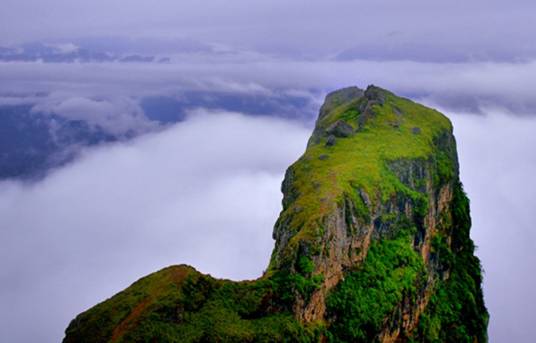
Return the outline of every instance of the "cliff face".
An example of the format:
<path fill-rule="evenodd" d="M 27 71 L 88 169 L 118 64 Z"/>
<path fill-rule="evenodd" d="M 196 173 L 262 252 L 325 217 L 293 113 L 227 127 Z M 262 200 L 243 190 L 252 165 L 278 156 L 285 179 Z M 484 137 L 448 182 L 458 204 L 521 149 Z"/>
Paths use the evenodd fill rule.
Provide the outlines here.
<path fill-rule="evenodd" d="M 351 87 L 328 94 L 305 154 L 287 170 L 282 186 L 284 195 L 282 212 L 274 227 L 275 246 L 268 270 L 260 279 L 246 283 L 212 279 L 186 266 L 169 267 L 140 280 L 124 291 L 78 316 L 67 328 L 65 342 L 144 341 L 328 341 L 369 342 L 424 341 L 485 342 L 488 316 L 482 298 L 480 265 L 469 236 L 470 222 L 468 201 L 459 182 L 456 148 L 450 121 L 440 113 L 370 85 L 366 91 Z"/>

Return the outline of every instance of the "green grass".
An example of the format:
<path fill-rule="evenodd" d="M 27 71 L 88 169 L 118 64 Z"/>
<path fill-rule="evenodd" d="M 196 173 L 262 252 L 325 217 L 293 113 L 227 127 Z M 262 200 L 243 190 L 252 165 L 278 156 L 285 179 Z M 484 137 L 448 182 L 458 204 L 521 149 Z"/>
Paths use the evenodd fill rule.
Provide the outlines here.
<path fill-rule="evenodd" d="M 234 282 L 227 280 L 219 280 L 201 274 L 188 266 L 177 266 L 167 268 L 143 278 L 124 291 L 77 317 L 67 330 L 69 342 L 152 342 L 272 342 L 276 341 L 301 342 L 316 342 L 323 331 L 322 326 L 317 324 L 301 325 L 282 301 L 279 291 L 281 286 L 277 280 L 261 279 L 254 281 Z"/>
<path fill-rule="evenodd" d="M 294 250 L 300 241 L 313 241 L 320 236 L 322 219 L 339 205 L 345 194 L 353 198 L 357 208 L 367 215 L 362 203 L 356 195 L 356 190 L 360 189 L 366 192 L 374 204 L 380 201 L 384 201 L 402 191 L 415 198 L 421 197 L 402 185 L 397 177 L 388 167 L 388 162 L 403 159 L 411 160 L 432 158 L 436 152 L 434 140 L 442 134 L 452 132 L 451 122 L 445 116 L 434 110 L 384 91 L 386 99 L 384 105 L 375 105 L 373 109 L 376 115 L 368 121 L 363 128 L 350 138 L 338 138 L 334 146 L 325 146 L 325 136 L 316 144 L 310 145 L 302 157 L 290 167 L 294 173 L 294 187 L 299 195 L 292 204 L 281 215 L 281 219 L 288 216 L 290 220 L 289 227 L 296 231 L 289 248 Z M 345 120 L 355 128 L 359 114 L 358 109 L 364 98 L 345 103 L 335 108 L 316 125 L 322 128 L 326 128 L 337 120 Z M 442 159 L 444 177 L 452 177 L 450 160 Z M 412 129 L 416 127 L 420 128 L 420 134 L 413 134 Z M 320 155 L 327 155 L 328 159 L 320 159 Z"/>

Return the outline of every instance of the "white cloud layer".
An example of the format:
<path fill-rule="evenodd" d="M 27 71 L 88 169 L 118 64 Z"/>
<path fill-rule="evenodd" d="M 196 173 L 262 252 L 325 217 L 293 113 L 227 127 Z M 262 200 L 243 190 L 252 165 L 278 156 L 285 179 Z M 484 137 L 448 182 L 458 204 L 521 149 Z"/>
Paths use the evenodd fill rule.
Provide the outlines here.
<path fill-rule="evenodd" d="M 109 133 L 120 135 L 128 133 L 138 133 L 148 131 L 156 126 L 148 121 L 138 103 L 131 98 L 122 96 L 96 100 L 94 99 L 75 95 L 71 95 L 59 93 L 53 93 L 48 96 L 38 100 L 32 108 L 32 112 L 55 114 L 63 117 L 68 120 L 83 121 L 93 128 L 98 127 Z"/>
<path fill-rule="evenodd" d="M 533 227 L 536 220 L 536 184 L 533 179 L 536 174 L 536 155 L 533 150 L 536 145 L 536 120 L 514 118 L 495 112 L 486 117 L 464 115 L 452 116 L 458 144 L 462 180 L 471 202 L 471 212 L 473 224 L 472 236 L 478 248 L 476 253 L 481 259 L 484 270 L 484 292 L 486 304 L 490 313 L 489 333 L 491 342 L 524 342 L 528 343 L 533 341 L 534 308 L 536 308 L 536 278 L 534 274 L 534 264 L 536 260 L 536 232 Z"/>
<path fill-rule="evenodd" d="M 170 95 L 176 95 L 186 91 L 205 91 L 268 96 L 274 96 L 278 93 L 292 94 L 297 92 L 309 93 L 320 101 L 319 94 L 349 85 L 358 85 L 362 87 L 372 84 L 387 88 L 399 94 L 420 99 L 453 111 L 474 112 L 483 112 L 491 106 L 516 115 L 536 115 L 536 101 L 531 90 L 536 89 L 536 61 L 521 63 L 428 63 L 405 61 L 311 61 L 265 58 L 239 62 L 197 61 L 195 57 L 173 64 L 119 64 L 115 63 L 85 64 L 0 63 L 0 79 L 5 81 L 0 86 L 0 94 L 36 97 L 36 93 L 57 93 L 65 96 L 99 99 Z"/>
<path fill-rule="evenodd" d="M 210 114 L 198 113 L 190 119 L 158 134 L 149 134 L 132 142 L 108 146 L 89 151 L 78 161 L 50 175 L 41 182 L 33 184 L 6 182 L 0 184 L 0 304 L 0 342 L 58 342 L 63 336 L 63 330 L 75 315 L 124 288 L 143 275 L 172 264 L 186 263 L 217 277 L 245 279 L 258 277 L 267 265 L 273 244 L 272 228 L 280 208 L 280 186 L 285 168 L 303 152 L 310 131 L 297 124 L 268 118 L 253 118 L 227 113 Z"/>

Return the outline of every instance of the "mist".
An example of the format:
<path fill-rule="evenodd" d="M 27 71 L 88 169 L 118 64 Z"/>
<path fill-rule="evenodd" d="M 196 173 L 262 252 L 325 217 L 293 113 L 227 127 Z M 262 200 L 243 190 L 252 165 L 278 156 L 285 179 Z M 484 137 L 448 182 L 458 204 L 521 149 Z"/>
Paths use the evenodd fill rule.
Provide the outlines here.
<path fill-rule="evenodd" d="M 462 182 L 470 200 L 471 208 L 472 225 L 471 235 L 477 247 L 476 254 L 481 260 L 484 271 L 484 298 L 490 314 L 489 334 L 491 342 L 532 342 L 533 309 L 536 305 L 536 279 L 533 274 L 536 257 L 536 236 L 534 229 L 536 202 L 536 187 L 532 179 L 536 173 L 536 155 L 533 150 L 536 145 L 536 119 L 516 119 L 492 110 L 486 117 L 466 115 L 451 115 L 458 144 Z"/>
<path fill-rule="evenodd" d="M 359 60 L 353 61 L 311 61 L 265 58 L 260 59 L 217 62 L 212 61 L 190 59 L 175 63 L 160 65 L 105 63 L 84 64 L 0 63 L 0 78 L 6 81 L 0 87 L 0 95 L 4 94 L 4 101 L 22 101 L 26 98 L 50 110 L 59 109 L 59 114 L 69 117 L 77 113 L 100 114 L 95 111 L 96 105 L 111 107 L 106 113 L 120 121 L 121 125 L 111 120 L 108 126 L 129 127 L 138 122 L 139 110 L 136 106 L 142 98 L 152 96 L 184 97 L 185 92 L 215 92 L 276 99 L 285 96 L 298 96 L 308 100 L 312 105 L 301 109 L 311 118 L 321 103 L 324 94 L 334 89 L 352 85 L 364 87 L 369 84 L 381 86 L 402 95 L 433 104 L 454 112 L 485 114 L 488 108 L 499 108 L 502 112 L 520 116 L 531 116 L 536 114 L 536 103 L 532 91 L 536 86 L 536 62 L 512 63 L 429 63 L 405 61 L 392 61 L 386 62 Z M 77 106 L 64 106 L 74 102 Z"/>

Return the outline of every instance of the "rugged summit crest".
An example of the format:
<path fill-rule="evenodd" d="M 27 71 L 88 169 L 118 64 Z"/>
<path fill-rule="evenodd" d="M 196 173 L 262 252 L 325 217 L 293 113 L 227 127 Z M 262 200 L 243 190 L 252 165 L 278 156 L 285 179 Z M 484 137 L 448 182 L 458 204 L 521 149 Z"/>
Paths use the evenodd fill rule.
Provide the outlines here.
<path fill-rule="evenodd" d="M 433 342 L 485 342 L 488 315 L 482 299 L 480 263 L 474 255 L 474 246 L 469 236 L 470 224 L 469 205 L 459 180 L 456 147 L 450 121 L 440 113 L 370 85 L 366 90 L 350 87 L 328 94 L 305 152 L 301 158 L 288 168 L 282 186 L 284 195 L 282 211 L 274 227 L 275 246 L 267 272 L 255 281 L 232 282 L 203 275 L 188 266 L 169 267 L 141 279 L 124 291 L 76 317 L 66 330 L 65 342 L 109 342 L 152 341 L 179 342 L 294 341 L 401 342 L 410 341 Z"/>

